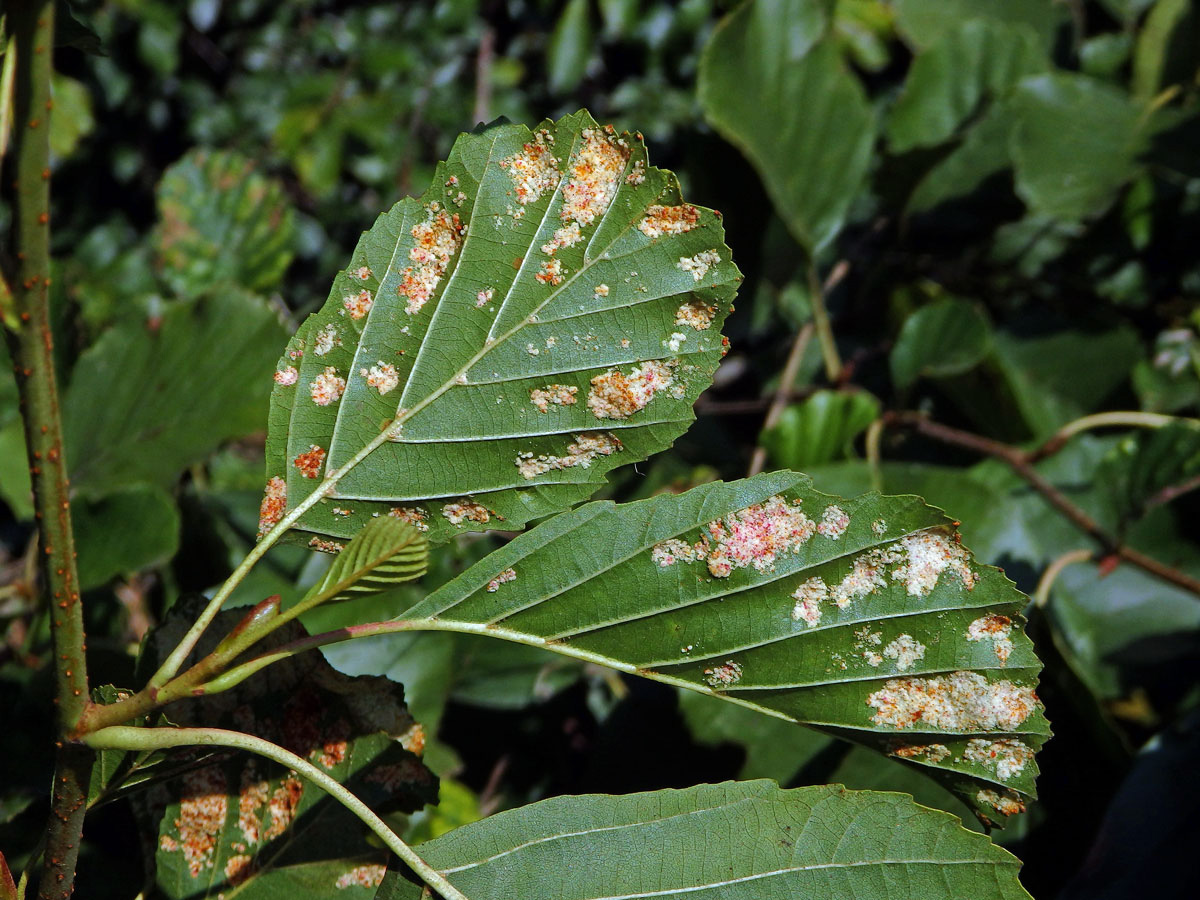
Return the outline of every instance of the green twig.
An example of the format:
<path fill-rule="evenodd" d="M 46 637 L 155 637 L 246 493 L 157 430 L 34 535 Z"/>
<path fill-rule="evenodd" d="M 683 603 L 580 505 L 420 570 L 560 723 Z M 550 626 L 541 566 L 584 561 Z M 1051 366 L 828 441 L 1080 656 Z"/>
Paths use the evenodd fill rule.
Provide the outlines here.
<path fill-rule="evenodd" d="M 1091 561 L 1094 556 L 1093 550 L 1085 549 L 1077 549 L 1066 553 L 1053 560 L 1039 579 L 1033 598 L 1034 604 L 1039 608 L 1044 608 L 1048 603 L 1051 588 L 1063 570 L 1070 565 Z"/>
<path fill-rule="evenodd" d="M 827 379 L 835 385 L 840 379 L 843 368 L 825 303 L 825 296 L 830 284 L 836 283 L 837 267 L 823 286 L 819 278 L 815 263 L 810 261 L 808 268 L 808 278 L 813 317 L 813 322 L 822 353 Z"/>
<path fill-rule="evenodd" d="M 436 890 L 447 900 L 467 900 L 467 898 L 390 829 L 384 821 L 353 793 L 326 773 L 299 756 L 263 739 L 239 732 L 213 728 L 146 728 L 115 726 L 94 731 L 85 738 L 85 742 L 94 749 L 155 750 L 194 746 L 216 746 L 242 750 L 268 758 L 295 771 L 329 794 L 368 826 L 394 854 L 404 861 L 424 882 Z"/>
<path fill-rule="evenodd" d="M 1113 411 L 1084 416 L 1070 422 L 1061 428 L 1040 446 L 1028 454 L 1029 461 L 1034 462 L 1056 453 L 1073 437 L 1083 432 L 1099 428 L 1116 427 L 1160 428 L 1176 422 L 1189 422 L 1200 424 L 1200 420 L 1184 418 L 1151 412 L 1133 411 Z"/>
<path fill-rule="evenodd" d="M 88 695 L 83 618 L 79 591 L 54 356 L 54 338 L 50 323 L 49 180 L 49 144 L 54 18 L 53 1 L 9 4 L 8 24 L 13 38 L 12 150 L 16 167 L 10 203 L 15 219 L 11 257 L 15 262 L 9 277 L 14 325 L 8 337 L 19 389 L 40 542 L 41 587 L 48 611 L 54 648 L 56 691 L 60 736 L 72 730 L 87 705 Z M 66 900 L 73 890 L 92 756 L 86 748 L 61 745 L 57 755 L 39 896 L 45 900 Z"/>

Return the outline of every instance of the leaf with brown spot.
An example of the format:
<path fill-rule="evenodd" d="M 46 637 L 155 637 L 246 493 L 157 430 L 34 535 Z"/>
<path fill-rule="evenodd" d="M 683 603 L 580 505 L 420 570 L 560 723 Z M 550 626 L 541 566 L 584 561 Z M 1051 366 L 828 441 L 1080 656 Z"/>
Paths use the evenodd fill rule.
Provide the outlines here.
<path fill-rule="evenodd" d="M 149 817 L 156 839 L 157 887 L 169 898 L 214 898 L 236 887 L 238 898 L 276 898 L 284 891 L 306 896 L 344 895 L 337 882 L 350 868 L 384 866 L 388 857 L 358 819 L 314 785 L 261 757 L 229 752 L 173 781 L 155 800 L 157 811 Z M 309 652 L 283 661 L 226 692 L 178 702 L 166 710 L 175 724 L 229 728 L 265 738 L 309 760 L 348 787 L 381 815 L 414 811 L 437 799 L 437 779 L 411 750 L 420 751 L 424 734 L 405 709 L 402 687 L 383 677 L 342 675 L 327 664 L 319 653 Z M 149 666 L 174 645 L 196 610 L 174 608 L 166 623 L 151 636 L 141 664 Z M 293 621 L 265 639 L 255 650 L 267 650 L 305 635 L 303 628 Z M 245 610 L 229 610 L 208 630 L 210 635 L 222 634 L 240 619 Z M 345 888 L 347 897 L 372 895 L 356 883 Z M 195 653 L 210 651 L 216 640 L 209 638 Z M 176 760 L 190 756 L 187 751 L 171 755 Z"/>

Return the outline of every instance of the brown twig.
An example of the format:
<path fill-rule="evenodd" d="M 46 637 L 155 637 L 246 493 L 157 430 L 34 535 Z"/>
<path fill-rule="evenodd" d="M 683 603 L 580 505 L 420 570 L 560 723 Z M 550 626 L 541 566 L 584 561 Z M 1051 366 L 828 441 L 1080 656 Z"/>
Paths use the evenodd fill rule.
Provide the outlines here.
<path fill-rule="evenodd" d="M 939 424 L 917 412 L 889 412 L 884 415 L 885 424 L 910 428 L 918 433 L 943 443 L 1002 460 L 1007 464 L 1051 505 L 1078 528 L 1098 543 L 1104 555 L 1114 556 L 1200 597 L 1200 580 L 1150 557 L 1120 542 L 1082 509 L 1072 502 L 1034 467 L 1030 454 L 1016 447 L 969 432 Z"/>
<path fill-rule="evenodd" d="M 762 428 L 765 432 L 776 425 L 793 393 L 793 383 L 814 330 L 822 341 L 823 352 L 828 366 L 831 359 L 826 348 L 819 315 L 812 322 L 806 323 L 796 334 L 777 388 L 772 398 Z M 815 317 L 818 309 L 818 297 L 829 292 L 841 282 L 849 272 L 849 263 L 842 259 L 833 268 L 822 285 L 816 281 L 815 270 L 811 270 Z M 762 471 L 766 461 L 766 450 L 760 445 L 755 448 L 747 475 L 752 476 Z M 836 361 L 836 368 L 840 373 L 841 363 Z M 820 315 L 824 315 L 823 302 L 820 306 Z M 828 320 L 826 316 L 824 328 L 828 331 Z M 832 333 L 828 332 L 827 338 L 832 342 Z M 832 360 L 837 360 L 834 347 Z M 830 380 L 836 380 L 831 373 Z"/>
<path fill-rule="evenodd" d="M 1146 503 L 1146 509 L 1169 503 L 1194 490 L 1200 488 L 1200 473 L 1176 484 L 1164 487 L 1148 499 Z"/>

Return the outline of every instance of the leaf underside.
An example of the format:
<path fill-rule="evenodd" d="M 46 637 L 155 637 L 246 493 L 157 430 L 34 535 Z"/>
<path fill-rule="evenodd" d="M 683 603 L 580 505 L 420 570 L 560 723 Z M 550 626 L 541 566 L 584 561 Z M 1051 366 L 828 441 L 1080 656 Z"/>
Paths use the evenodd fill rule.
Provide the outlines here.
<path fill-rule="evenodd" d="M 599 127 L 585 111 L 536 129 L 502 123 L 460 137 L 423 197 L 401 201 L 362 236 L 349 267 L 338 275 L 325 306 L 303 323 L 278 364 L 271 410 L 262 526 L 268 527 L 391 425 L 403 427 L 341 480 L 335 494 L 306 513 L 295 527 L 314 547 L 335 551 L 372 517 L 390 514 L 419 524 L 434 544 L 465 530 L 512 529 L 588 498 L 613 467 L 637 461 L 667 447 L 693 421 L 692 403 L 709 382 L 723 351 L 720 328 L 741 277 L 725 246 L 719 214 L 682 202 L 674 174 L 648 167 L 641 138 Z"/>
<path fill-rule="evenodd" d="M 1020 619 L 1026 599 L 1000 571 L 978 564 L 958 542 L 950 520 L 915 497 L 884 497 L 871 493 L 848 501 L 813 491 L 808 476 L 779 472 L 621 505 L 598 501 L 557 516 L 507 544 L 399 617 L 446 629 L 491 634 L 710 694 L 874 748 L 917 766 L 963 798 L 981 817 L 999 823 L 1035 796 L 1036 752 L 1050 734 L 1035 689 L 1040 665 Z"/>
<path fill-rule="evenodd" d="M 421 845 L 420 854 L 468 897 L 554 898 L 558 900 L 632 900 L 644 897 L 698 900 L 788 900 L 792 898 L 851 897 L 874 900 L 1029 900 L 1017 878 L 1020 861 L 979 834 L 965 830 L 954 816 L 921 807 L 902 794 L 848 791 L 836 785 L 783 790 L 773 782 L 760 780 L 620 796 L 593 795 L 555 798 L 492 816 Z M 421 887 L 390 871 L 376 900 L 413 900 L 424 895 Z"/>
<path fill-rule="evenodd" d="M 136 798 L 156 837 L 156 886 L 168 898 L 276 898 L 282 895 L 371 897 L 362 873 L 382 873 L 387 856 L 356 817 L 317 787 L 279 765 L 251 754 L 209 752 L 214 762 L 193 768 L 169 784 L 168 794 L 141 793 Z M 437 779 L 418 759 L 424 743 L 423 731 L 407 712 L 401 686 L 381 677 L 348 677 L 336 671 L 317 654 L 302 654 L 272 666 L 269 671 L 226 692 L 174 704 L 168 711 L 175 724 L 225 727 L 262 737 L 295 752 L 343 783 L 380 814 L 415 810 L 437 799 Z M 150 638 L 141 664 L 148 665 L 170 649 L 198 610 L 185 603 Z M 213 642 L 241 618 L 243 610 L 223 612 L 193 657 L 211 650 Z M 261 649 L 268 650 L 306 635 L 299 623 L 289 623 L 264 640 Z M 173 755 L 176 764 L 195 750 Z"/>

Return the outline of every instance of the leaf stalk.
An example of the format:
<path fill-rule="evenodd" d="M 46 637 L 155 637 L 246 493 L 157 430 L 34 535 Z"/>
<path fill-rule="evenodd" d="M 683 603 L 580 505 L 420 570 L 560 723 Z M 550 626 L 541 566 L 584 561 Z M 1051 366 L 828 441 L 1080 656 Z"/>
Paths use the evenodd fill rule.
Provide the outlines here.
<path fill-rule="evenodd" d="M 356 795 L 326 773 L 299 756 L 261 738 L 235 731 L 213 728 L 186 728 L 160 727 L 148 729 L 124 726 L 112 726 L 93 732 L 84 739 L 92 749 L 157 750 L 193 746 L 216 746 L 246 751 L 272 760 L 293 770 L 333 797 L 364 823 L 397 856 L 401 859 L 428 885 L 438 891 L 445 900 L 468 900 L 465 896 L 423 859 Z"/>

